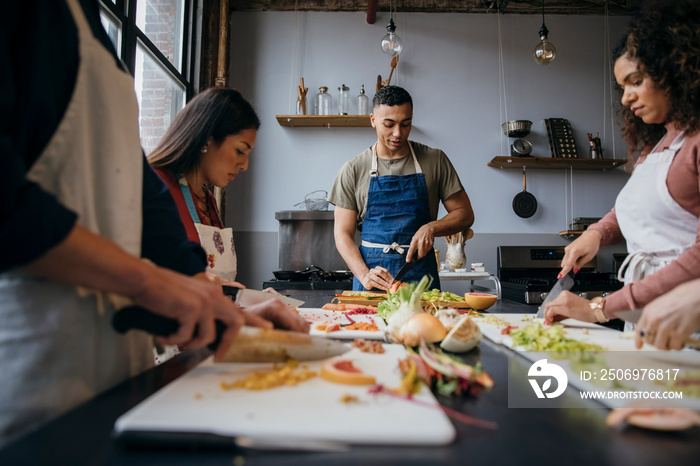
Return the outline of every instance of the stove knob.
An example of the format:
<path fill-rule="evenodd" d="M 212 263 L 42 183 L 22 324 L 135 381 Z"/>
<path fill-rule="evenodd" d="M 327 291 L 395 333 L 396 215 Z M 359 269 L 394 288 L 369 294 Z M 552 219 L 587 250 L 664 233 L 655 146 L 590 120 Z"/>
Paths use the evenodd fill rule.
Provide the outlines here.
<path fill-rule="evenodd" d="M 585 299 L 588 299 L 588 295 L 589 296 L 587 292 L 579 292 L 578 295 L 579 296 Z"/>
<path fill-rule="evenodd" d="M 540 294 L 540 298 L 543 302 L 545 300 L 549 293 L 550 292 L 543 292 L 541 293 Z"/>
<path fill-rule="evenodd" d="M 610 292 L 606 291 L 607 292 L 602 292 L 601 297 L 605 298 L 606 297 L 610 295 Z"/>

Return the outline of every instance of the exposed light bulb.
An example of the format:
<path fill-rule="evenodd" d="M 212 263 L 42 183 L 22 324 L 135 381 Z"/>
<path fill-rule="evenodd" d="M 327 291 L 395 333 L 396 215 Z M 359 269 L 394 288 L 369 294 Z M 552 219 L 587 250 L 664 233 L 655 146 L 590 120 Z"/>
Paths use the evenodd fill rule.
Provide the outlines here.
<path fill-rule="evenodd" d="M 393 21 L 393 18 L 391 18 L 387 26 L 387 34 L 382 38 L 381 43 L 381 48 L 382 52 L 392 57 L 397 55 L 401 52 L 402 48 L 402 44 L 399 36 L 395 34 L 396 27 Z"/>
<path fill-rule="evenodd" d="M 547 65 L 556 58 L 556 48 L 548 40 L 548 30 L 545 24 L 544 4 L 544 0 L 542 0 L 542 25 L 539 31 L 540 43 L 535 48 L 533 52 L 533 58 L 538 65 Z"/>

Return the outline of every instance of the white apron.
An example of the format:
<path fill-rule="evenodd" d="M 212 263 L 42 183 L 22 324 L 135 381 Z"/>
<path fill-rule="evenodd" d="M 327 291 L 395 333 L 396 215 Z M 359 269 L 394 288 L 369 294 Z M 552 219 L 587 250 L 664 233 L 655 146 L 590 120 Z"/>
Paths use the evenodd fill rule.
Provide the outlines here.
<path fill-rule="evenodd" d="M 211 272 L 225 280 L 234 281 L 237 273 L 237 258 L 232 228 L 219 228 L 214 226 L 206 225 L 201 223 L 193 201 L 193 195 L 187 184 L 186 179 L 182 176 L 178 176 L 179 182 L 191 217 L 197 230 L 202 248 L 205 250 L 207 258 L 207 271 Z"/>
<path fill-rule="evenodd" d="M 681 132 L 666 150 L 658 153 L 651 152 L 642 163 L 638 165 L 617 198 L 615 208 L 619 227 L 627 242 L 628 256 L 621 266 L 618 277 L 625 285 L 636 282 L 668 265 L 695 243 L 699 219 L 681 207 L 670 195 L 666 182 L 669 168 L 677 152 L 685 140 L 685 135 Z M 626 325 L 626 330 L 634 327 Z"/>
<path fill-rule="evenodd" d="M 0 360 L 2 364 L 2 381 L 0 385 L 0 444 L 9 440 L 90 399 L 99 393 L 153 365 L 152 339 L 143 332 L 119 335 L 111 328 L 112 304 L 100 294 L 13 272 L 0 275 Z M 133 255 L 140 255 L 142 220 L 142 184 L 143 156 L 139 141 L 138 112 L 132 77 L 119 68 L 114 58 L 94 36 L 77 0 L 66 0 L 78 30 L 79 63 L 75 88 L 63 118 L 47 146 L 26 176 L 54 195 L 64 205 L 78 214 L 78 223 L 89 230 L 111 239 Z"/>

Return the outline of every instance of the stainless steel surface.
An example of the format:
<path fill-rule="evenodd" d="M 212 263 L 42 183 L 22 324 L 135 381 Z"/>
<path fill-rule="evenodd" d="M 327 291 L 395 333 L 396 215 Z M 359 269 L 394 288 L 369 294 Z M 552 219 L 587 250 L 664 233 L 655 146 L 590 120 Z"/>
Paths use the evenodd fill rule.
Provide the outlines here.
<path fill-rule="evenodd" d="M 348 268 L 345 262 L 337 251 L 333 234 L 334 216 L 333 211 L 325 212 L 291 211 L 281 211 L 274 214 L 279 223 L 278 250 L 278 264 L 280 270 L 302 270 L 314 264 L 326 270 L 347 270 Z"/>
<path fill-rule="evenodd" d="M 502 124 L 502 128 L 505 135 L 512 137 L 520 138 L 525 136 L 529 134 L 532 126 L 532 122 L 528 120 L 510 120 Z"/>
<path fill-rule="evenodd" d="M 567 291 L 571 289 L 574 284 L 574 280 L 573 273 L 570 272 L 560 278 L 549 292 L 539 308 L 537 313 L 537 317 L 540 318 L 544 317 L 544 313 L 546 304 L 556 299 L 560 295 L 562 291 Z"/>
<path fill-rule="evenodd" d="M 497 266 L 500 270 L 502 268 L 515 269 L 542 268 L 561 268 L 561 260 L 564 256 L 564 246 L 549 247 L 543 246 L 499 246 L 497 250 Z M 597 256 L 582 266 L 582 268 L 590 268 L 595 269 L 597 266 Z"/>

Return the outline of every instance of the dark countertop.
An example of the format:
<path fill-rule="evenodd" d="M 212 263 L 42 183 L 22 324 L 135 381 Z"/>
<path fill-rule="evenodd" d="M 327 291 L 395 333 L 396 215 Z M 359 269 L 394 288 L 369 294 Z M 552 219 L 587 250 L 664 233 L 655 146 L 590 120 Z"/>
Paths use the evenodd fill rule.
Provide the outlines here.
<path fill-rule="evenodd" d="M 571 386 L 565 394 L 567 406 L 579 406 L 565 409 L 508 409 L 508 367 L 514 364 L 525 366 L 531 364 L 518 354 L 485 340 L 469 355 L 470 363 L 479 360 L 495 382 L 493 389 L 475 398 L 452 399 L 437 397 L 442 404 L 474 417 L 497 422 L 500 427 L 496 431 L 485 430 L 453 421 L 457 430 L 457 441 L 446 447 L 399 447 L 355 446 L 343 453 L 262 451 L 227 449 L 199 449 L 183 444 L 162 448 L 123 450 L 112 440 L 111 433 L 116 419 L 144 399 L 198 364 L 211 354 L 206 350 L 190 351 L 121 384 L 1 450 L 0 465 L 36 464 L 147 465 L 275 465 L 284 464 L 317 465 L 400 464 L 404 465 L 475 464 L 520 465 L 524 464 L 641 465 L 672 464 L 676 466 L 697 464 L 700 457 L 700 428 L 670 433 L 647 431 L 635 428 L 613 429 L 604 425 L 608 410 L 595 402 L 575 399 Z M 494 312 L 534 312 L 530 306 L 504 301 L 488 310 Z M 415 429 L 430 429 L 418 420 Z M 530 389 L 524 380 L 522 389 Z"/>

